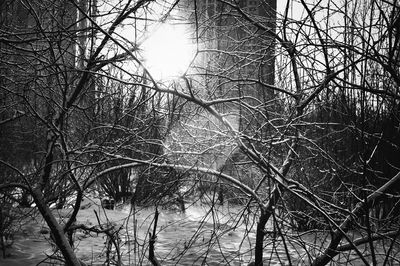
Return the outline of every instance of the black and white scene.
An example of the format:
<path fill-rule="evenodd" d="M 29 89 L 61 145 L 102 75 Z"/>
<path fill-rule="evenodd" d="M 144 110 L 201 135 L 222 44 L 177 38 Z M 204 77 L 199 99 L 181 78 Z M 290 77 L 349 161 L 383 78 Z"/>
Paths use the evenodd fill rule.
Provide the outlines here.
<path fill-rule="evenodd" d="M 289 266 L 308 265 L 383 266 L 400 265 L 400 1 L 394 0 L 0 0 L 0 265 L 9 266 L 61 265 L 74 266 L 104 265 L 195 266 Z"/>

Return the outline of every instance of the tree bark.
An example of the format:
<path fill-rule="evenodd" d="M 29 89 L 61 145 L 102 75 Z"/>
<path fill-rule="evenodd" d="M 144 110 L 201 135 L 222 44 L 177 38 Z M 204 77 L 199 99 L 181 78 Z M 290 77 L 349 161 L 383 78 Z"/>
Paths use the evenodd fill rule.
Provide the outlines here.
<path fill-rule="evenodd" d="M 256 238 L 255 253 L 255 265 L 258 266 L 262 266 L 263 264 L 263 251 L 264 247 L 263 247 L 265 232 L 265 227 L 272 214 L 277 203 L 281 196 L 280 190 L 278 186 L 277 184 L 273 189 L 271 197 L 266 207 L 261 207 L 261 213 L 257 226 Z"/>
<path fill-rule="evenodd" d="M 153 234 L 149 233 L 150 238 L 149 243 L 149 259 L 153 265 L 154 266 L 161 266 L 161 264 L 160 264 L 155 256 L 154 250 L 154 246 L 156 237 L 156 230 L 157 226 L 158 218 L 159 213 L 157 209 L 156 210 L 154 219 Z"/>
<path fill-rule="evenodd" d="M 45 220 L 50 229 L 52 234 L 54 238 L 55 243 L 60 250 L 65 260 L 66 265 L 71 266 L 79 266 L 83 265 L 76 256 L 73 250 L 68 241 L 67 237 L 65 236 L 63 228 L 61 227 L 54 216 L 42 197 L 42 192 L 38 189 L 32 189 L 32 195 L 37 206 L 42 216 Z"/>

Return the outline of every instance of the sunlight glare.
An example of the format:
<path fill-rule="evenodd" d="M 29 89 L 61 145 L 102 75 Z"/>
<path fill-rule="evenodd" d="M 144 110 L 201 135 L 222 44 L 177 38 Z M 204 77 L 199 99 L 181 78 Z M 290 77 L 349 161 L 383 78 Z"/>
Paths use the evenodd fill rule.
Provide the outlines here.
<path fill-rule="evenodd" d="M 195 53 L 195 45 L 190 42 L 189 34 L 185 31 L 185 27 L 181 25 L 162 24 L 159 28 L 155 30 L 147 40 L 143 43 L 143 47 L 145 64 L 151 74 L 154 78 L 159 80 L 175 78 L 185 73 L 193 58 Z"/>

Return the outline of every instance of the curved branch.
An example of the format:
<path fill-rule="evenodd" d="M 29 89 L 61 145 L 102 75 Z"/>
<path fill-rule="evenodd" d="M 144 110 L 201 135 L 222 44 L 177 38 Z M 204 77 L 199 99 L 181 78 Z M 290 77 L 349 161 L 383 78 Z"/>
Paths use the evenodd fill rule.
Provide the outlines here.
<path fill-rule="evenodd" d="M 365 201 L 358 203 L 351 213 L 342 223 L 339 228 L 334 231 L 332 235 L 332 239 L 330 244 L 328 248 L 321 255 L 315 259 L 311 265 L 315 266 L 326 265 L 331 261 L 333 257 L 339 254 L 338 246 L 344 235 L 343 232 L 348 230 L 351 224 L 355 217 L 359 217 L 361 215 L 365 212 L 367 206 L 378 197 L 394 186 L 400 179 L 400 171 L 395 176 L 378 189 L 372 193 L 367 197 Z M 354 246 L 354 243 L 348 243 L 353 246 Z"/>
<path fill-rule="evenodd" d="M 94 176 L 87 180 L 84 185 L 83 189 L 87 188 L 95 182 L 99 178 L 104 175 L 112 172 L 118 170 L 126 168 L 133 168 L 141 166 L 146 165 L 165 168 L 173 168 L 179 170 L 183 170 L 189 172 L 198 172 L 213 175 L 219 177 L 224 180 L 236 186 L 240 190 L 254 198 L 258 204 L 262 205 L 263 200 L 257 195 L 255 191 L 243 183 L 231 176 L 223 173 L 219 171 L 203 167 L 180 165 L 164 163 L 157 163 L 150 161 L 141 160 L 124 157 L 120 156 L 110 155 L 110 156 L 127 161 L 131 161 L 131 163 L 122 164 L 117 166 L 111 167 L 105 170 L 98 173 Z"/>

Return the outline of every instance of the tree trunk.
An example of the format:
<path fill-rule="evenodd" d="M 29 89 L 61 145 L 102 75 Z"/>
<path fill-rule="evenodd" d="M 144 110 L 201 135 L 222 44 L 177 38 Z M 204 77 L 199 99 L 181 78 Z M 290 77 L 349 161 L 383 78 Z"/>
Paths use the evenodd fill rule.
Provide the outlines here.
<path fill-rule="evenodd" d="M 266 207 L 261 207 L 261 212 L 259 220 L 257 226 L 256 238 L 255 253 L 255 265 L 258 266 L 262 266 L 263 264 L 263 247 L 265 232 L 265 227 L 272 214 L 277 203 L 281 196 L 280 190 L 278 185 L 276 185 L 272 191 L 270 200 L 268 202 Z"/>
<path fill-rule="evenodd" d="M 262 266 L 263 264 L 263 245 L 265 233 L 264 231 L 266 223 L 267 223 L 270 216 L 269 212 L 262 209 L 261 210 L 261 214 L 259 220 L 257 224 L 256 238 L 255 253 L 255 266 Z"/>
<path fill-rule="evenodd" d="M 35 202 L 42 216 L 45 220 L 50 229 L 52 234 L 54 238 L 55 243 L 60 250 L 64 257 L 66 265 L 71 266 L 80 266 L 82 265 L 79 260 L 76 256 L 69 243 L 67 237 L 66 237 L 62 228 L 59 224 L 49 208 L 45 202 L 41 194 L 41 190 L 37 190 L 33 189 L 32 193 Z"/>

